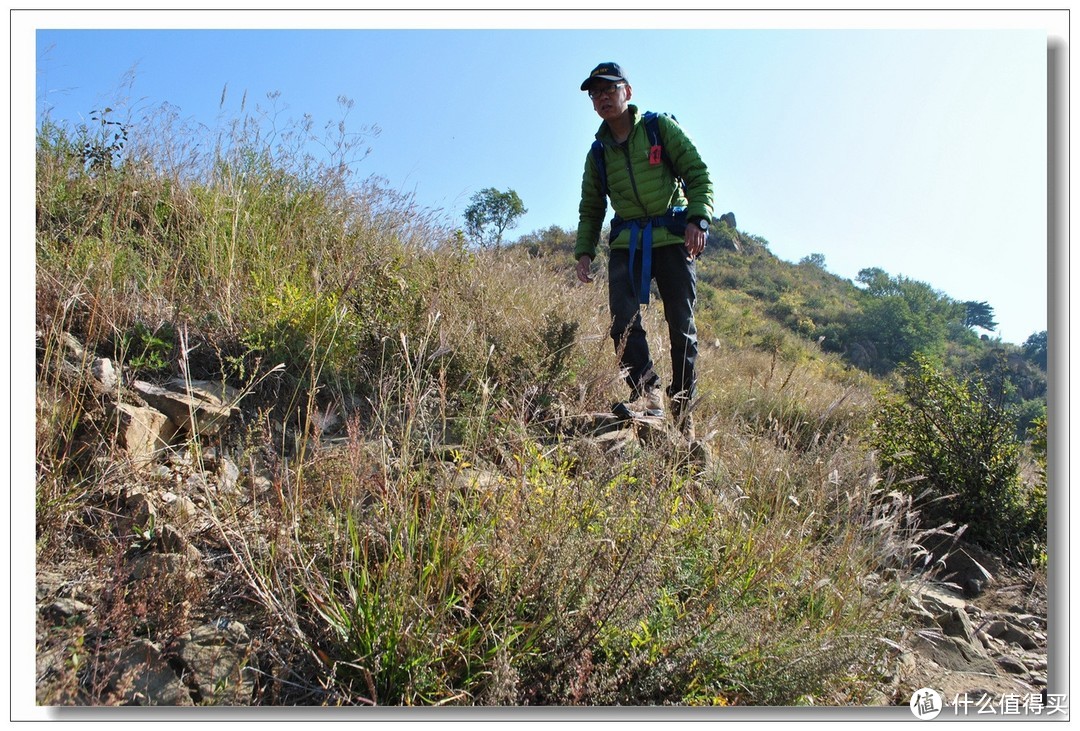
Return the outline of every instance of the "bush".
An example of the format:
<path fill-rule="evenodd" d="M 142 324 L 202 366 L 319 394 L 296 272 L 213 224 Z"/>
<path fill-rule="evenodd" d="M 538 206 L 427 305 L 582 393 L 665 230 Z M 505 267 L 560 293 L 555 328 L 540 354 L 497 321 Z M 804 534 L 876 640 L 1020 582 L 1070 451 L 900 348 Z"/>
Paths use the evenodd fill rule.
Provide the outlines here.
<path fill-rule="evenodd" d="M 903 387 L 901 394 L 883 400 L 873 440 L 885 465 L 893 469 L 925 502 L 923 508 L 926 518 L 967 524 L 967 537 L 990 550 L 999 551 L 1013 559 L 1031 560 L 1037 556 L 1046 542 L 1045 495 L 1023 485 L 1020 478 L 1021 446 L 1016 437 L 1015 412 L 1007 406 L 1005 382 L 1002 373 L 962 380 L 950 375 L 920 355 L 902 369 Z"/>

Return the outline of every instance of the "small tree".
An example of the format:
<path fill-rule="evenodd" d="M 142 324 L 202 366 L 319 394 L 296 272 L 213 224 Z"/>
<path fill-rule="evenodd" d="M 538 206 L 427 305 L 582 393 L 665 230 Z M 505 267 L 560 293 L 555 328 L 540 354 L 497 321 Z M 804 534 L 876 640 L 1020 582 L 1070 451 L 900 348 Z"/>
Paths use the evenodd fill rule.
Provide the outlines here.
<path fill-rule="evenodd" d="M 103 174 L 113 169 L 119 161 L 127 140 L 127 125 L 107 118 L 108 114 L 114 111 L 107 107 L 101 111 L 95 110 L 91 112 L 91 120 L 99 124 L 99 129 L 96 134 L 91 134 L 89 130 L 84 127 L 85 140 L 83 146 L 83 157 L 85 165 L 90 172 L 96 174 Z"/>
<path fill-rule="evenodd" d="M 485 248 L 497 248 L 501 245 L 503 233 L 514 226 L 519 218 L 527 212 L 518 194 L 512 189 L 502 192 L 492 188 L 487 188 L 473 195 L 470 206 L 465 211 L 466 232 L 473 241 Z"/>

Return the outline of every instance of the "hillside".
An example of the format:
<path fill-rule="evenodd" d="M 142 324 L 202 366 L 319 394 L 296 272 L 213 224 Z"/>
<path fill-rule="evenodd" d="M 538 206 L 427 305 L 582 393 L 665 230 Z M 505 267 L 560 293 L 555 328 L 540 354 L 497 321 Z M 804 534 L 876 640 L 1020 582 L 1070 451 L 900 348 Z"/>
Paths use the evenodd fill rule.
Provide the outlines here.
<path fill-rule="evenodd" d="M 689 445 L 665 426 L 625 428 L 604 416 L 622 391 L 607 334 L 605 288 L 577 286 L 557 229 L 502 251 L 471 250 L 457 233 L 373 179 L 356 180 L 342 166 L 316 163 L 293 148 L 271 147 L 244 126 L 207 158 L 167 134 L 125 136 L 124 145 L 47 123 L 37 139 L 37 440 L 38 702 L 53 705 L 171 704 L 302 705 L 750 705 L 907 703 L 894 667 L 911 619 L 906 580 L 927 563 L 924 541 L 936 529 L 874 445 L 883 382 L 859 366 L 852 336 L 867 305 L 856 288 L 815 267 L 780 263 L 757 238 L 745 234 L 741 253 L 715 247 L 701 263 L 702 396 L 695 408 L 701 439 Z M 967 363 L 982 345 L 977 340 L 943 348 L 941 356 Z M 661 313 L 651 308 L 645 319 L 662 365 Z"/>

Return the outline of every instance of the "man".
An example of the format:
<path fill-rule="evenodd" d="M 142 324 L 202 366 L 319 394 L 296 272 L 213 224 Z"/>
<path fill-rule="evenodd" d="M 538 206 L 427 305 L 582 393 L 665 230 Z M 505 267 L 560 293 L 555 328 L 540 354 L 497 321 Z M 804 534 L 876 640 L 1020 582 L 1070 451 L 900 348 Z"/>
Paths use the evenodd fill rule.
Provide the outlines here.
<path fill-rule="evenodd" d="M 663 416 L 660 379 L 655 372 L 640 314 L 640 305 L 648 303 L 651 281 L 655 278 L 663 305 L 671 342 L 672 380 L 667 392 L 676 425 L 688 438 L 693 439 L 693 421 L 690 412 L 696 389 L 697 336 L 693 310 L 696 298 L 696 272 L 694 260 L 704 250 L 713 210 L 713 190 L 708 171 L 691 140 L 672 118 L 659 114 L 653 124 L 631 103 L 632 88 L 619 65 L 608 61 L 598 65 L 580 87 L 588 93 L 597 114 L 603 119 L 584 169 L 576 245 L 577 277 L 586 284 L 593 281 L 591 269 L 609 198 L 615 213 L 609 238 L 609 302 L 612 319 L 611 334 L 632 395 L 629 403 L 617 403 L 613 411 L 627 419 L 634 413 L 634 402 L 641 402 L 646 415 Z"/>

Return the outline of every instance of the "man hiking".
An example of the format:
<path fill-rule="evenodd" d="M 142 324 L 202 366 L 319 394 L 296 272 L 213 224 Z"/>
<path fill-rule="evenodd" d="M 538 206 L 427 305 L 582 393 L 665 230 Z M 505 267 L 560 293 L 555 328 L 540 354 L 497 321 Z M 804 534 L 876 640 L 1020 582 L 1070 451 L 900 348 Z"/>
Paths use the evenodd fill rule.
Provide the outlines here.
<path fill-rule="evenodd" d="M 692 141 L 672 117 L 641 112 L 631 103 L 632 88 L 618 63 L 600 63 L 580 86 L 588 93 L 597 114 L 603 119 L 585 163 L 575 252 L 577 277 L 584 283 L 593 281 L 591 271 L 609 197 L 614 211 L 609 238 L 609 305 L 612 318 L 611 335 L 631 392 L 630 401 L 616 404 L 612 411 L 627 419 L 637 410 L 654 417 L 664 415 L 660 379 L 654 371 L 639 306 L 648 303 L 652 279 L 656 281 L 667 321 L 671 346 L 672 382 L 666 390 L 675 424 L 688 439 L 694 438 L 691 408 L 696 389 L 697 336 L 693 310 L 696 298 L 695 258 L 703 252 L 713 212 L 713 190 L 708 171 Z"/>

